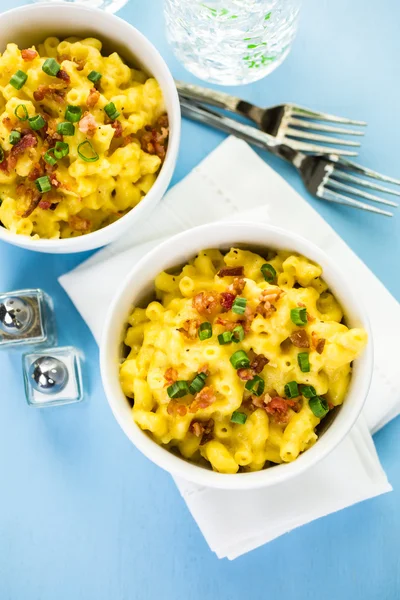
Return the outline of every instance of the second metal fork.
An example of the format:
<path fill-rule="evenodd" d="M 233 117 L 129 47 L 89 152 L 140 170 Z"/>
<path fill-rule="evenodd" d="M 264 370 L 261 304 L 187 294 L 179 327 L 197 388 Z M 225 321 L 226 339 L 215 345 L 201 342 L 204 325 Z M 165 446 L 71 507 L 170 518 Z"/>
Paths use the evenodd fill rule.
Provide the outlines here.
<path fill-rule="evenodd" d="M 340 127 L 336 125 L 366 126 L 366 122 L 353 120 L 324 113 L 313 111 L 291 103 L 266 108 L 262 108 L 228 94 L 208 88 L 176 81 L 178 92 L 181 99 L 187 102 L 203 103 L 241 115 L 255 122 L 262 131 L 276 138 L 279 143 L 286 143 L 296 150 L 308 152 L 317 152 L 350 156 L 357 156 L 357 151 L 328 146 L 326 144 L 335 144 L 350 147 L 359 147 L 360 143 L 356 141 L 334 137 L 325 134 L 360 136 L 364 135 L 363 129 L 350 129 L 346 127 Z M 325 123 L 336 123 L 334 125 L 329 125 Z M 315 121 L 323 121 L 324 123 L 319 123 Z"/>

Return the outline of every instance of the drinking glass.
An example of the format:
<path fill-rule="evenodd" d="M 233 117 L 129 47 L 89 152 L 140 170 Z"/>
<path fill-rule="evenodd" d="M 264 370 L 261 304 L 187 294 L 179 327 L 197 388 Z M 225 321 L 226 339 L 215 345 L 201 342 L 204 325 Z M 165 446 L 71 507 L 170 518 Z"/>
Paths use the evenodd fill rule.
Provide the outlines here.
<path fill-rule="evenodd" d="M 248 83 L 263 78 L 279 66 L 289 53 L 297 28 L 301 0 L 164 0 L 164 9 L 168 39 L 176 56 L 188 70 L 201 79 L 225 85 L 235 85 Z"/>

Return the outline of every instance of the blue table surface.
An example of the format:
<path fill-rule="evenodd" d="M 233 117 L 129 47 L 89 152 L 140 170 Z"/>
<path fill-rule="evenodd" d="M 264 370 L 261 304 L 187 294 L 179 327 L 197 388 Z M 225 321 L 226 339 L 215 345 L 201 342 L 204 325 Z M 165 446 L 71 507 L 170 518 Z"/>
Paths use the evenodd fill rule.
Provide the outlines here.
<path fill-rule="evenodd" d="M 56 279 L 79 263 L 89 254 L 63 256 L 32 253 L 0 243 L 0 290 L 41 287 L 54 297 L 61 344 L 77 345 L 87 354 L 88 398 L 83 404 L 40 411 L 28 408 L 24 396 L 19 355 L 0 354 L 1 391 L 0 396 L 0 600 L 144 600 L 156 598 L 198 600 L 206 598 L 223 600 L 279 598 L 312 600 L 345 598 L 392 599 L 400 597 L 399 541 L 400 537 L 400 469 L 399 452 L 400 418 L 374 436 L 380 458 L 395 492 L 316 521 L 232 562 L 217 559 L 208 547 L 169 476 L 143 457 L 129 442 L 113 418 L 103 393 L 98 364 L 98 349 L 91 334 Z M 282 66 L 262 82 L 231 90 L 256 103 L 267 105 L 289 101 L 368 121 L 369 127 L 360 155 L 360 163 L 400 178 L 397 148 L 400 122 L 398 73 L 400 2 L 388 0 L 378 8 L 371 0 L 310 0 L 304 4 L 300 29 L 291 54 Z M 290 167 L 261 153 L 323 216 L 369 266 L 395 296 L 399 297 L 400 215 L 389 219 L 317 201 L 309 196 Z M 131 0 L 118 14 L 141 30 L 159 49 L 177 78 L 194 81 L 175 59 L 165 40 L 161 0 Z M 223 140 L 223 135 L 184 120 L 180 155 L 173 182 L 177 182 Z M 20 1 L 0 0 L 0 11 L 24 3 Z"/>

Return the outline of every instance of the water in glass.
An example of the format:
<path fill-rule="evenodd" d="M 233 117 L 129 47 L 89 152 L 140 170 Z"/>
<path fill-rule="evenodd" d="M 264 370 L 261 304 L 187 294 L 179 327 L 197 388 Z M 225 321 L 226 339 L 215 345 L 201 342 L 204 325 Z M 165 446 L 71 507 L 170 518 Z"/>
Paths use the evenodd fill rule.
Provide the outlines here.
<path fill-rule="evenodd" d="M 203 80 L 228 85 L 244 84 L 263 78 L 279 66 L 288 54 L 296 32 L 301 0 L 165 0 L 165 14 L 168 39 L 177 57 L 188 70 Z"/>

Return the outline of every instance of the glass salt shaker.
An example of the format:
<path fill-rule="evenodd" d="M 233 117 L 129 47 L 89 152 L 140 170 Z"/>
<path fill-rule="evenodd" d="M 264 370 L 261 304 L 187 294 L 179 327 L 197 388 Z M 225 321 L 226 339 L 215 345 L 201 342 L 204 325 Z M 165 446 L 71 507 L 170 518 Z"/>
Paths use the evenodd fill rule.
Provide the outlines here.
<path fill-rule="evenodd" d="M 0 294 L 0 349 L 20 348 L 25 346 L 45 344 L 49 346 L 56 344 L 56 331 L 52 299 L 40 289 L 26 289 Z"/>
<path fill-rule="evenodd" d="M 81 362 L 81 354 L 75 347 L 60 347 L 58 348 L 51 348 L 23 355 L 23 371 L 26 399 L 30 406 L 39 408 L 63 405 L 83 401 L 83 392 Z"/>

